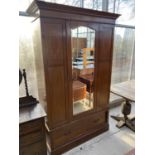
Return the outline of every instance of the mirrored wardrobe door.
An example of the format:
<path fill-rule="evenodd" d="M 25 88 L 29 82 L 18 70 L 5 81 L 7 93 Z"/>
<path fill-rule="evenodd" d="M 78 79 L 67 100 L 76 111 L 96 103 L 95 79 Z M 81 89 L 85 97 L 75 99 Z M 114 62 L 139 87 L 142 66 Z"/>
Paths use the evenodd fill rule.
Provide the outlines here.
<path fill-rule="evenodd" d="M 93 95 L 94 89 L 94 77 L 95 49 L 95 30 L 85 26 L 79 26 L 71 30 L 71 38 L 72 66 L 72 95 L 73 111 L 73 115 L 76 115 L 93 109 L 94 107 L 94 99 Z"/>

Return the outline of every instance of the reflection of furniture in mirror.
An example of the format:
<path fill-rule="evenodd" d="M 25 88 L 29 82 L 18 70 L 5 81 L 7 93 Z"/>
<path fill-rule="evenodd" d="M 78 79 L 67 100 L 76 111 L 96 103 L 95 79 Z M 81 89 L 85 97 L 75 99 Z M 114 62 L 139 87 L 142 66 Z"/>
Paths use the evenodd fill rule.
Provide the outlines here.
<path fill-rule="evenodd" d="M 92 100 L 91 102 L 92 98 L 93 97 L 91 97 L 94 90 L 93 86 L 94 88 L 94 75 L 92 74 L 84 74 L 86 75 L 81 75 L 79 76 L 79 80 L 83 83 L 87 85 L 87 90 L 89 93 L 89 105 L 90 107 Z"/>
<path fill-rule="evenodd" d="M 27 11 L 32 14 L 36 11 L 40 13 L 38 18 L 33 21 L 34 27 L 34 34 L 33 38 L 34 42 L 34 48 L 36 61 L 36 65 L 38 84 L 38 93 L 40 102 L 44 101 L 44 95 L 46 98 L 45 107 L 47 107 L 47 124 L 52 154 L 60 154 L 97 135 L 109 129 L 108 120 L 108 108 L 110 88 L 112 56 L 113 35 L 115 20 L 119 15 L 115 14 L 74 7 L 57 4 L 53 4 L 35 0 Z M 79 103 L 73 103 L 74 98 L 78 102 L 75 96 L 77 95 L 77 99 L 81 99 L 85 102 L 82 98 L 87 98 L 88 92 L 86 89 L 87 85 L 83 83 L 81 87 L 79 88 L 83 94 L 75 95 L 75 89 L 73 90 L 74 83 L 79 79 L 72 77 L 74 69 L 78 69 L 79 66 L 73 66 L 74 59 L 72 56 L 73 51 L 72 44 L 72 37 L 75 38 L 77 33 L 76 33 L 79 27 L 79 31 L 88 30 L 89 34 L 87 38 L 92 34 L 92 41 L 91 42 L 87 39 L 86 48 L 95 48 L 94 56 L 95 54 L 94 66 L 90 68 L 91 70 L 90 74 L 94 71 L 93 84 L 94 82 L 93 95 L 93 105 L 91 108 L 86 104 L 82 107 L 84 111 L 77 111 L 76 107 Z M 74 109 L 78 113 L 74 114 Z M 83 72 L 81 69 L 79 72 Z"/>
<path fill-rule="evenodd" d="M 94 70 L 94 67 L 92 66 L 91 65 L 89 69 L 89 67 L 85 68 L 83 66 L 81 67 L 74 67 L 73 70 L 73 74 L 76 79 L 80 79 L 79 78 L 80 75 L 93 74 Z"/>
<path fill-rule="evenodd" d="M 91 108 L 84 109 L 83 107 L 85 106 L 86 102 L 85 97 L 86 99 L 86 84 L 83 83 L 79 81 L 73 81 L 73 108 L 74 106 L 73 111 L 73 115 L 75 115 L 79 113 L 80 112 L 82 112 L 79 110 L 83 110 L 81 111 L 83 112 L 90 109 Z M 77 108 L 77 106 L 82 106 L 79 108 Z M 80 109 L 81 108 L 83 109 Z"/>
<path fill-rule="evenodd" d="M 80 51 L 81 49 L 85 48 L 87 43 L 85 42 L 87 42 L 86 38 L 81 38 L 73 37 L 72 40 L 72 48 L 74 49 L 73 54 L 73 60 L 76 62 L 78 62 L 78 58 L 82 55 L 79 54 L 81 54 Z"/>
<path fill-rule="evenodd" d="M 87 77 L 86 79 L 80 80 L 78 73 L 75 71 L 78 71 L 77 68 L 82 67 L 82 70 L 86 70 L 89 66 L 93 70 L 91 74 L 93 74 L 94 70 L 94 64 L 95 62 L 94 57 L 95 35 L 95 30 L 86 26 L 78 26 L 76 27 L 71 29 L 71 41 L 72 43 L 74 38 L 75 40 L 75 36 L 77 37 L 77 41 L 79 36 L 79 35 L 85 39 L 87 43 L 85 46 L 85 47 L 76 52 L 79 52 L 81 56 L 75 59 L 77 62 L 76 67 L 74 67 L 75 63 L 74 61 L 72 63 L 72 77 L 73 75 L 72 79 L 75 79 L 75 75 L 77 75 L 76 79 L 79 79 L 82 83 L 86 84 L 87 88 L 86 88 L 87 90 L 86 95 L 84 99 L 85 100 L 85 104 L 84 104 L 81 102 L 75 106 L 74 105 L 74 95 L 73 96 L 73 115 L 76 115 L 93 109 L 94 105 L 94 99 L 92 93 L 93 95 L 93 91 L 90 91 L 90 83 L 93 83 L 94 79 L 94 76 L 91 76 L 91 82 L 90 79 L 88 77 L 89 76 L 88 72 L 83 75 L 87 75 Z M 73 61 L 74 59 L 74 51 L 75 49 L 79 49 L 79 44 L 77 44 L 73 46 L 73 43 L 72 44 L 72 59 Z M 74 111 L 78 111 L 78 113 L 74 113 Z M 74 88 L 73 90 L 72 89 L 73 93 L 74 94 Z M 74 80 L 72 84 L 74 85 Z M 74 34 L 76 33 L 76 35 Z M 82 63 L 79 63 L 80 62 Z"/>
<path fill-rule="evenodd" d="M 94 48 L 84 48 L 82 49 L 83 55 L 83 65 L 85 69 L 87 65 L 90 64 L 94 64 Z M 90 56 L 88 58 L 87 53 L 88 52 L 90 52 Z"/>
<path fill-rule="evenodd" d="M 95 36 L 96 34 L 94 29 L 87 26 L 78 26 L 76 27 L 71 29 L 72 53 L 72 60 L 74 60 L 72 63 L 72 79 L 75 79 L 75 75 L 76 75 L 76 79 L 81 81 L 81 82 L 87 86 L 86 91 L 87 89 L 86 94 L 84 99 L 85 103 L 79 102 L 75 107 L 74 96 L 73 94 L 73 115 L 75 115 L 86 112 L 87 111 L 93 110 L 94 106 L 94 104 L 93 91 L 91 90 L 92 84 L 94 80 L 94 76 L 91 76 L 91 81 L 88 77 L 89 76 L 88 71 L 87 69 L 90 68 L 92 69 L 92 73 L 89 75 L 92 75 L 94 71 L 95 62 L 94 57 L 95 40 Z M 84 37 L 81 39 L 85 39 L 86 41 L 85 47 L 81 49 L 81 44 L 79 45 L 80 44 L 73 45 L 73 39 L 75 39 L 75 35 L 78 41 L 79 39 L 79 37 Z M 87 76 L 87 78 L 83 78 L 83 80 L 81 80 L 79 75 L 78 74 L 79 67 L 80 69 L 85 72 L 83 75 Z M 81 57 L 74 58 L 74 53 L 75 49 L 80 49 L 77 55 Z M 73 88 L 72 92 L 73 91 L 72 93 L 75 94 L 75 90 Z M 72 84 L 74 85 L 74 80 Z M 76 114 L 75 112 L 76 110 Z M 78 114 L 77 112 L 78 110 Z"/>
<path fill-rule="evenodd" d="M 86 96 L 86 85 L 79 81 L 73 81 L 73 102 L 80 101 L 78 100 L 83 100 Z"/>

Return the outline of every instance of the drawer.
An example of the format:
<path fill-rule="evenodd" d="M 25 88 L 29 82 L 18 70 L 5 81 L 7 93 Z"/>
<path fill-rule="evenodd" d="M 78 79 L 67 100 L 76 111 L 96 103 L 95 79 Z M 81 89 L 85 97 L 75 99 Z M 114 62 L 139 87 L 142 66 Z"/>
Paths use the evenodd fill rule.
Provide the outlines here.
<path fill-rule="evenodd" d="M 44 136 L 44 135 L 42 130 L 34 132 L 33 132 L 29 134 L 21 136 L 20 135 L 19 142 L 20 147 L 23 147 L 37 142 L 41 140 L 43 140 Z"/>
<path fill-rule="evenodd" d="M 92 116 L 87 119 L 86 118 L 85 124 L 86 122 L 86 130 L 89 131 L 89 130 L 98 128 L 100 125 L 104 125 L 106 119 L 105 114 L 105 112 L 102 112 L 98 113 Z"/>
<path fill-rule="evenodd" d="M 56 130 L 52 132 L 51 133 L 51 139 L 53 146 L 53 148 L 55 148 L 59 146 L 72 141 L 81 136 L 86 135 L 84 134 L 89 134 L 89 132 L 93 132 L 96 129 L 101 128 L 101 126 L 103 126 L 105 122 L 105 112 L 101 112 L 101 113 L 94 114 L 86 117 L 86 118 L 76 121 L 75 121 L 72 123 Z"/>
<path fill-rule="evenodd" d="M 39 120 L 36 120 L 28 122 L 21 124 L 20 124 L 19 128 L 19 132 L 20 136 L 26 134 L 27 134 L 34 131 L 39 130 L 41 130 L 43 125 L 44 125 L 42 119 L 37 119 Z"/>
<path fill-rule="evenodd" d="M 47 153 L 46 146 L 45 142 L 41 141 L 39 141 L 39 142 L 31 144 L 31 145 L 24 147 L 23 147 L 18 151 L 20 152 L 19 155 L 46 155 Z"/>

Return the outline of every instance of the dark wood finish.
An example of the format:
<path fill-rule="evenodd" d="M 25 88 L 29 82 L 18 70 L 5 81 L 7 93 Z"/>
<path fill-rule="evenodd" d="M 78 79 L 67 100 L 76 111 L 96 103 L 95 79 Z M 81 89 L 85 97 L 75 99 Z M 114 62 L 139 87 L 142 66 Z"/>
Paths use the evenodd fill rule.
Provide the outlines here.
<path fill-rule="evenodd" d="M 90 116 L 84 117 L 79 120 L 75 121 L 68 125 L 61 128 L 56 129 L 51 136 L 54 137 L 52 136 L 56 137 L 51 139 L 53 139 L 52 146 L 54 151 L 52 152 L 55 154 L 60 154 L 85 141 L 105 131 L 109 129 L 108 123 L 106 123 L 107 117 L 105 112 L 99 112 L 101 113 L 93 114 Z"/>
<path fill-rule="evenodd" d="M 38 82 L 39 100 L 43 101 L 45 109 L 47 109 L 47 129 L 50 141 L 51 151 L 54 154 L 60 154 L 77 145 L 107 130 L 108 130 L 108 108 L 110 88 L 111 70 L 112 59 L 113 33 L 116 18 L 120 15 L 87 9 L 79 8 L 57 4 L 54 4 L 35 0 L 27 11 L 33 15 L 39 8 L 38 18 L 33 22 L 34 26 L 34 47 Z M 72 73 L 72 54 L 71 29 L 79 27 L 77 26 L 85 26 L 95 30 L 95 59 L 94 68 L 83 70 L 77 70 Z M 73 99 L 74 95 L 73 88 L 73 84 L 74 74 L 79 75 L 90 74 L 93 72 L 94 78 L 94 87 L 93 89 L 94 105 L 92 110 L 81 113 L 73 117 Z M 80 94 L 77 98 L 81 98 Z"/>
<path fill-rule="evenodd" d="M 108 61 L 100 62 L 98 59 L 97 65 L 97 69 L 96 67 L 97 73 L 95 74 L 100 74 L 95 76 L 96 80 L 95 87 L 94 87 L 96 94 L 97 105 L 98 109 L 106 109 L 108 107 L 110 94 L 109 92 L 110 92 L 111 75 L 111 69 L 112 65 L 111 61 L 106 60 Z"/>
<path fill-rule="evenodd" d="M 65 22 L 64 20 L 54 19 L 53 20 L 44 18 L 41 20 L 42 34 L 42 43 L 44 59 L 45 65 L 44 63 L 45 72 L 46 88 L 47 102 L 50 104 L 47 104 L 47 111 L 48 117 L 49 115 L 48 121 L 50 128 L 54 128 L 65 123 L 67 121 L 69 112 L 68 111 L 68 105 L 66 92 L 67 88 L 67 83 L 64 82 L 66 82 L 68 77 L 67 78 L 66 55 L 66 47 L 65 38 L 66 34 L 65 29 Z"/>
<path fill-rule="evenodd" d="M 54 144 L 54 146 L 52 147 L 59 146 L 60 146 L 64 144 L 69 141 L 71 141 L 75 138 L 79 138 L 77 137 L 84 135 L 89 131 L 90 133 L 91 131 L 92 130 L 98 126 L 99 127 L 101 127 L 105 122 L 105 113 L 101 112 L 98 114 L 94 114 L 89 117 L 83 118 L 80 120 L 78 120 L 68 125 L 58 129 L 53 132 Z"/>
<path fill-rule="evenodd" d="M 77 138 L 77 139 L 75 138 L 71 141 L 70 142 L 60 146 L 61 147 L 58 147 L 54 149 L 53 149 L 52 153 L 56 155 L 61 155 L 62 153 L 67 151 L 88 140 L 106 131 L 109 129 L 109 125 L 106 123 L 105 122 L 103 126 L 103 123 L 102 126 L 101 124 L 99 128 L 95 128 L 92 132 L 88 132 L 84 134 L 86 135 L 82 135 Z"/>
<path fill-rule="evenodd" d="M 64 19 L 82 21 L 86 22 L 86 21 L 90 22 L 95 22 L 109 24 L 115 24 L 115 20 L 121 15 L 117 14 L 107 12 L 99 11 L 98 11 L 90 9 L 85 9 L 77 7 L 70 6 L 58 4 L 51 3 L 47 3 L 42 1 L 36 0 L 34 0 L 27 10 L 25 11 L 30 14 L 36 16 L 36 12 L 39 8 L 40 12 L 40 17 L 47 17 Z"/>
<path fill-rule="evenodd" d="M 43 155 L 47 154 L 46 143 L 45 133 L 44 118 L 46 116 L 44 111 L 40 104 L 38 104 L 34 106 L 25 107 L 20 109 L 19 114 L 20 118 L 19 123 L 19 149 L 20 155 Z"/>

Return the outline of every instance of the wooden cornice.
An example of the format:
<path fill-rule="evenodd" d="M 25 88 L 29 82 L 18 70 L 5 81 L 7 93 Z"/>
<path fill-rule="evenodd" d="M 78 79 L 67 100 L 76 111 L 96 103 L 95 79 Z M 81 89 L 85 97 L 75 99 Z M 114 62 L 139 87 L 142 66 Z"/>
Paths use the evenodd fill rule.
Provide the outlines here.
<path fill-rule="evenodd" d="M 39 0 L 34 0 L 31 4 L 26 11 L 27 13 L 31 15 L 35 15 L 38 10 L 46 10 L 51 11 L 49 10 L 53 11 L 65 13 L 77 14 L 82 15 L 90 16 L 94 17 L 103 18 L 114 19 L 114 20 L 120 16 L 120 14 L 109 13 L 109 12 L 98 11 L 90 9 L 82 8 L 78 7 L 70 6 L 59 4 L 54 3 L 46 2 Z"/>

